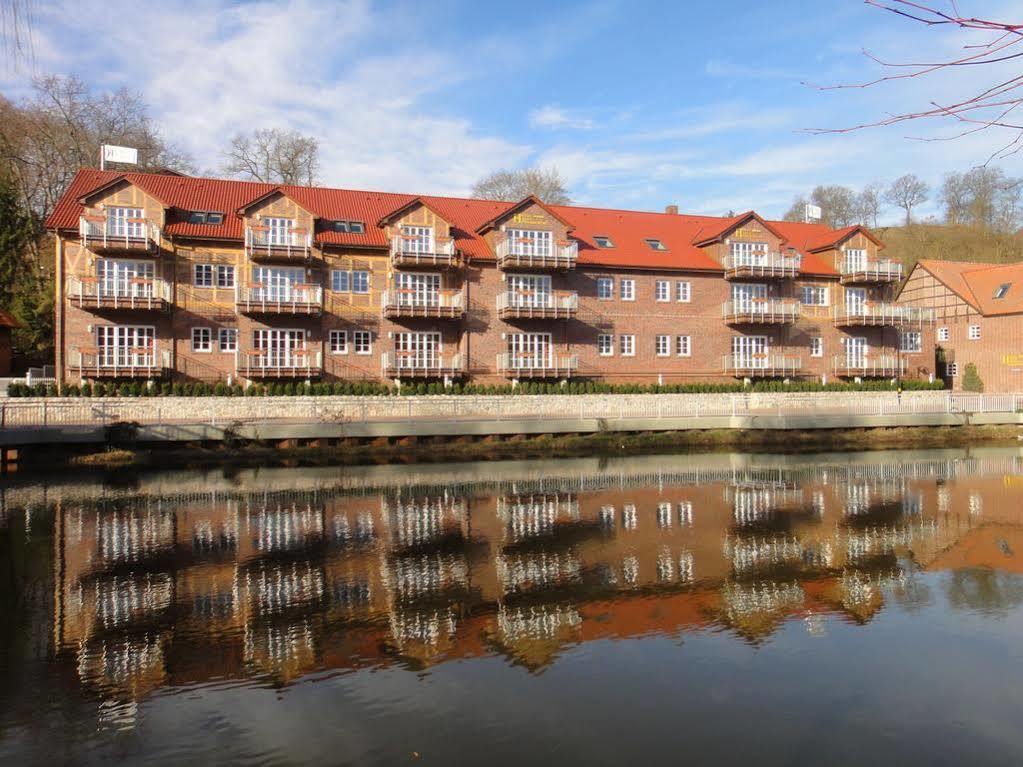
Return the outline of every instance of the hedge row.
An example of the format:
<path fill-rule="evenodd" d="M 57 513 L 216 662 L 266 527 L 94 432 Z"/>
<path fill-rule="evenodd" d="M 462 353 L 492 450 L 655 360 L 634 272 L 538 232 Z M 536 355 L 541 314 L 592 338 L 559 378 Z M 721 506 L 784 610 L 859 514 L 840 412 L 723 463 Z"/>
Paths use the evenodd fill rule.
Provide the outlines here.
<path fill-rule="evenodd" d="M 461 395 L 527 395 L 540 394 L 563 395 L 588 394 L 698 393 L 891 391 L 900 387 L 889 380 L 869 380 L 858 384 L 841 382 L 832 383 L 764 381 L 745 386 L 741 383 L 703 383 L 659 385 L 615 384 L 575 381 L 563 385 L 555 383 L 525 382 L 516 387 L 454 384 L 448 388 L 439 383 L 404 384 L 399 388 L 376 382 L 290 383 L 253 384 L 247 388 L 237 385 L 198 383 L 162 383 L 149 386 L 141 382 L 73 385 L 64 387 L 63 396 L 82 397 L 230 396 L 234 397 L 355 395 L 360 396 L 402 396 L 436 394 Z M 7 389 L 10 397 L 35 397 L 58 396 L 54 384 L 29 385 L 13 382 Z M 903 390 L 940 390 L 944 388 L 941 381 L 929 382 L 915 379 L 900 382 Z"/>

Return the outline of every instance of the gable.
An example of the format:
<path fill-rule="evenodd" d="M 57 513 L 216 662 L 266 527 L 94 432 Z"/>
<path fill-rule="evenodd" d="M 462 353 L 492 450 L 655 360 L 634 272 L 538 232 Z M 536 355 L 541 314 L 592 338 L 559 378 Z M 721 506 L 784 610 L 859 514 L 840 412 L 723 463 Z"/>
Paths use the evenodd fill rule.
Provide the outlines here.
<path fill-rule="evenodd" d="M 145 217 L 162 228 L 165 222 L 165 205 L 155 197 L 127 179 L 122 178 L 93 191 L 81 198 L 83 202 L 83 215 L 102 215 L 107 208 L 116 207 L 141 208 Z"/>

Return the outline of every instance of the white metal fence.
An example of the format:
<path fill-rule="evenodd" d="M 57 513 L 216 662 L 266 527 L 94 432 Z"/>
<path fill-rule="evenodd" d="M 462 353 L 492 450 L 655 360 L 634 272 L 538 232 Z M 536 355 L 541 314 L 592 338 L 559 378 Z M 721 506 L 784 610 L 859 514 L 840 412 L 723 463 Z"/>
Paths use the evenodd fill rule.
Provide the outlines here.
<path fill-rule="evenodd" d="M 277 421 L 309 421 L 338 422 L 473 419 L 520 419 L 543 420 L 574 418 L 617 420 L 632 418 L 690 418 L 712 416 L 763 416 L 850 415 L 865 416 L 960 413 L 1023 413 L 1023 393 L 981 394 L 939 392 L 885 393 L 855 394 L 706 394 L 457 396 L 369 397 L 254 397 L 56 398 L 8 399 L 0 404 L 0 429 L 49 425 L 91 425 L 130 421 L 142 424 L 201 423 L 220 424 Z"/>

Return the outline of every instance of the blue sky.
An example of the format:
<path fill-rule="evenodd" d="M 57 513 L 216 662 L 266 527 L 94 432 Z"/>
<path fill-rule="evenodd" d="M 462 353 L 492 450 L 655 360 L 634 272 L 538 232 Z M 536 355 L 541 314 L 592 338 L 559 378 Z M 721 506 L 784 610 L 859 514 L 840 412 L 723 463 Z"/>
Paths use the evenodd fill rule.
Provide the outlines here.
<path fill-rule="evenodd" d="M 986 160 L 1007 138 L 994 132 L 955 142 L 918 142 L 905 135 L 948 136 L 953 126 L 934 124 L 822 136 L 807 135 L 799 129 L 854 124 L 989 84 L 987 76 L 972 72 L 869 89 L 822 92 L 804 84 L 860 81 L 876 76 L 879 69 L 862 55 L 862 48 L 899 61 L 953 53 L 964 39 L 953 30 L 929 30 L 853 0 L 798 0 L 649 3 L 627 0 L 580 3 L 402 2 L 288 0 L 240 3 L 191 1 L 154 4 L 112 0 L 100 4 L 59 0 L 35 5 L 34 61 L 0 65 L 0 89 L 11 98 L 23 94 L 33 72 L 75 73 L 102 89 L 126 85 L 142 92 L 166 136 L 193 154 L 202 168 L 216 169 L 229 136 L 256 127 L 288 127 L 316 136 L 321 141 L 322 180 L 333 186 L 465 195 L 475 179 L 493 169 L 537 164 L 557 166 L 580 204 L 656 210 L 675 202 L 686 212 L 713 213 L 754 208 L 767 215 L 781 215 L 795 195 L 823 182 L 858 186 L 913 171 L 936 186 L 946 170 L 965 170 Z M 1014 3 L 960 1 L 963 15 L 1011 16 Z M 1023 156 L 1001 163 L 1008 173 L 1023 174 Z M 920 210 L 924 216 L 938 211 L 932 202 Z"/>

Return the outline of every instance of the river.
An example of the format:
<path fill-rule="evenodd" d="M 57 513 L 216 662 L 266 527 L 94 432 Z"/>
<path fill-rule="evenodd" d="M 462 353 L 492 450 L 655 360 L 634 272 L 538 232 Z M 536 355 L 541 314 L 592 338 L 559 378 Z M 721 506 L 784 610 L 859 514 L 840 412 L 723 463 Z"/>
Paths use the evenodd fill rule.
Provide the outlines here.
<path fill-rule="evenodd" d="M 738 765 L 1019 764 L 1023 756 L 1023 450 L 993 449 L 797 455 L 704 454 L 388 466 L 11 476 L 0 485 L 0 764 L 327 764 L 733 764 Z"/>

